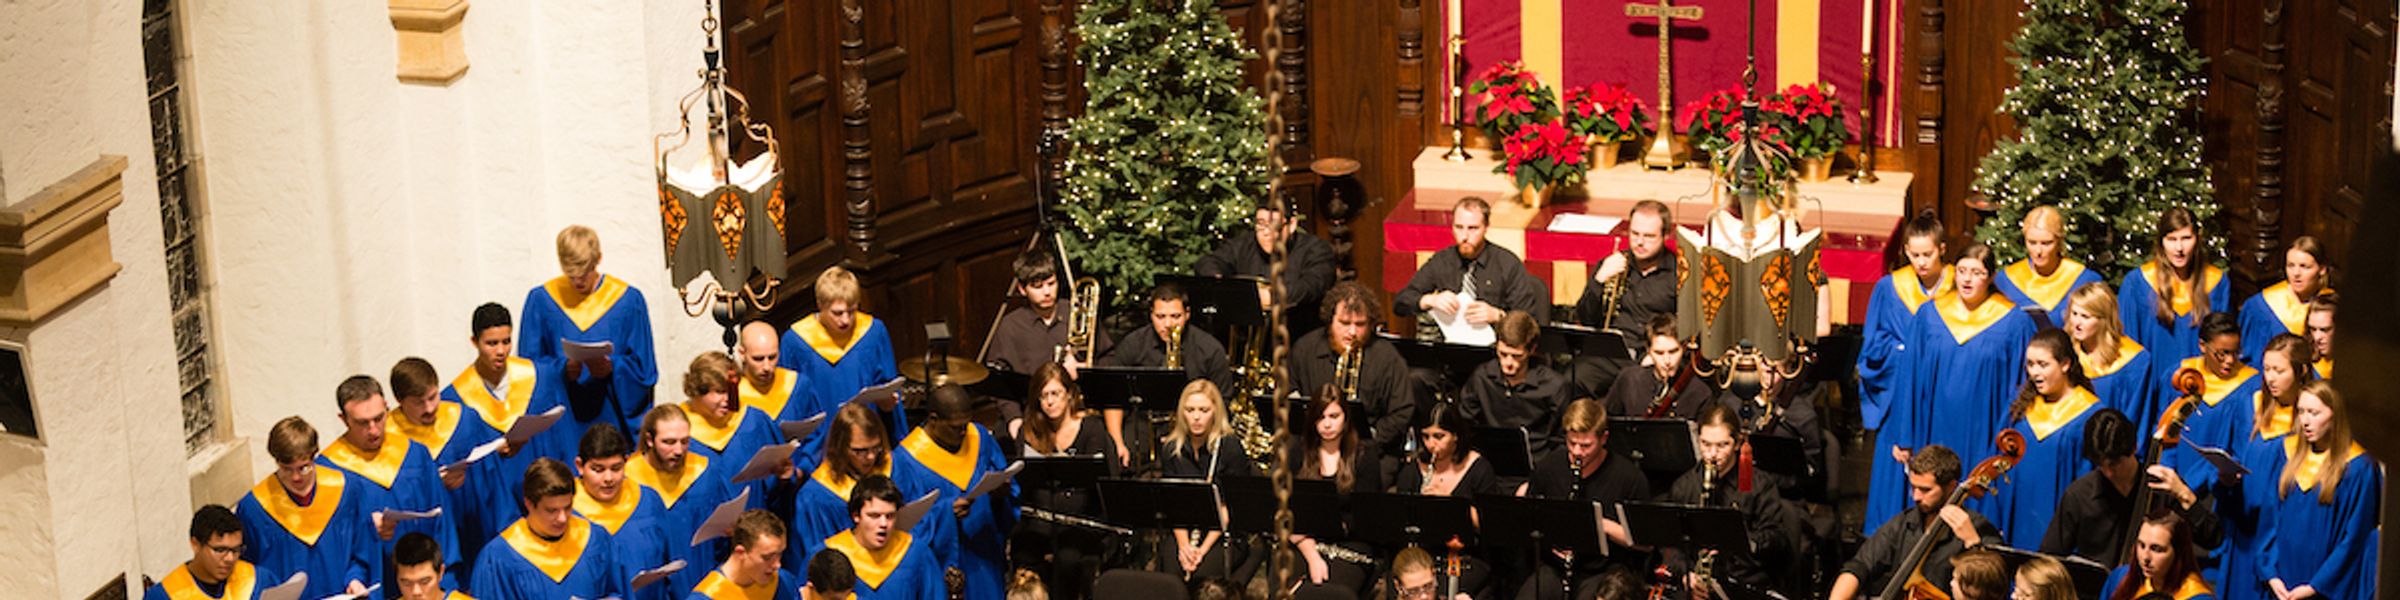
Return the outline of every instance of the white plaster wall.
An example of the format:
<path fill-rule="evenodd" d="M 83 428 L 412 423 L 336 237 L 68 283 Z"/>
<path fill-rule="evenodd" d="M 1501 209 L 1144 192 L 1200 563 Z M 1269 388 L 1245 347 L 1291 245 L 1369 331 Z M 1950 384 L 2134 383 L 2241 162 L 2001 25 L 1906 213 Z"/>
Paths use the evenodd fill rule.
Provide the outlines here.
<path fill-rule="evenodd" d="M 604 244 L 603 271 L 634 283 L 649 299 L 661 369 L 670 383 L 691 356 L 720 344 L 714 322 L 686 317 L 665 279 L 650 162 L 650 135 L 673 125 L 674 100 L 695 85 L 701 43 L 699 2 L 473 1 L 463 26 L 470 71 L 448 86 L 403 85 L 394 78 L 395 40 L 382 2 L 258 2 L 238 0 L 187 0 L 201 150 L 207 162 L 208 229 L 224 390 L 232 400 L 235 435 L 249 439 L 253 473 L 268 472 L 262 434 L 285 415 L 302 414 L 328 438 L 337 426 L 330 389 L 349 373 L 384 376 L 395 361 L 411 354 L 429 359 L 447 376 L 471 360 L 467 320 L 474 306 L 492 300 L 517 310 L 529 288 L 558 274 L 552 240 L 559 228 L 577 222 L 598 228 Z"/>
<path fill-rule="evenodd" d="M 122 204 L 112 213 L 109 228 L 115 260 L 124 267 L 112 282 L 28 330 L 0 330 L 0 336 L 26 340 L 44 440 L 37 444 L 10 439 L 0 457 L 0 531 L 1 588 L 8 597 L 83 597 L 122 572 L 137 583 L 143 573 L 158 574 L 190 554 L 183 538 L 191 507 L 186 487 L 171 334 L 168 325 L 155 175 L 150 147 L 139 24 L 141 3 L 135 0 L 27 0 L 0 3 L 0 80 L 11 84 L 0 87 L 0 160 L 9 170 L 0 204 L 19 201 L 108 153 L 127 157 Z"/>

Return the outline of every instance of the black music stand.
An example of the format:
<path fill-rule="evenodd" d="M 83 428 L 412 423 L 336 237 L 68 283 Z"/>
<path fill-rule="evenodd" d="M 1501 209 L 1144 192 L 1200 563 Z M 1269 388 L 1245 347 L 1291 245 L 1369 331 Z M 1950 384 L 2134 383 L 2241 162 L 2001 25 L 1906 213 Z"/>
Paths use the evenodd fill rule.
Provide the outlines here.
<path fill-rule="evenodd" d="M 1210 483 L 1192 480 L 1145 480 L 1114 478 L 1103 478 L 1096 481 L 1104 516 L 1107 521 L 1132 529 L 1171 529 L 1224 530 L 1224 524 L 1218 509 L 1220 502 L 1216 487 Z"/>
<path fill-rule="evenodd" d="M 1019 460 L 1025 467 L 1013 478 L 1023 490 L 1021 497 L 1032 498 L 1031 490 L 1096 490 L 1097 481 L 1108 474 L 1108 466 L 1102 458 L 1090 457 L 1030 457 Z M 1098 516 L 1080 511 L 1064 510 L 1060 507 L 1036 506 L 1044 509 L 1090 517 Z"/>
<path fill-rule="evenodd" d="M 1680 419 L 1611 418 L 1608 424 L 1607 448 L 1611 453 L 1625 456 L 1636 463 L 1651 481 L 1654 489 L 1669 489 L 1674 479 L 1698 465 L 1698 455 L 1691 423 Z"/>
<path fill-rule="evenodd" d="M 1586 556 L 1606 556 L 1611 550 L 1600 530 L 1600 504 L 1591 501 L 1534 498 L 1486 494 L 1477 497 L 1474 503 L 1481 518 L 1481 526 L 1492 544 L 1533 550 L 1552 549 L 1570 550 Z"/>
<path fill-rule="evenodd" d="M 1156 464 L 1157 435 L 1151 429 L 1150 413 L 1171 413 L 1176 410 L 1181 391 L 1191 378 L 1183 368 L 1120 367 L 1093 367 L 1080 368 L 1078 380 L 1088 408 L 1130 410 L 1136 437 L 1152 442 L 1140 445 L 1150 456 L 1136 457 L 1141 465 Z"/>
<path fill-rule="evenodd" d="M 1810 346 L 1815 356 L 1813 361 L 1799 378 L 1806 382 L 1846 382 L 1854 378 L 1858 354 L 1863 343 L 1863 333 L 1846 327 L 1830 335 L 1817 338 Z"/>
<path fill-rule="evenodd" d="M 1621 505 L 1629 535 L 1635 544 L 1657 548 L 1712 549 L 1731 556 L 1748 556 L 1749 548 L 1745 521 L 1739 510 L 1727 507 L 1704 507 L 1692 505 L 1628 502 Z"/>
<path fill-rule="evenodd" d="M 1396 336 L 1379 332 L 1375 336 L 1393 346 L 1402 356 L 1407 365 L 1413 368 L 1429 370 L 1441 375 L 1445 384 L 1443 389 L 1454 389 L 1463 384 L 1474 369 L 1485 363 L 1496 360 L 1493 347 L 1473 346 L 1443 342 L 1430 342 Z"/>
<path fill-rule="evenodd" d="M 1472 516 L 1470 500 L 1458 497 L 1356 492 L 1351 497 L 1352 539 L 1389 546 L 1415 546 L 1426 549 L 1446 549 L 1447 542 L 1455 536 L 1462 544 L 1475 545 L 1478 535 Z"/>
<path fill-rule="evenodd" d="M 1816 467 L 1810 463 L 1801 440 L 1788 436 L 1762 434 L 1749 436 L 1747 440 L 1751 444 L 1753 465 L 1759 470 L 1787 477 L 1796 482 L 1808 481 L 1816 476 Z"/>
<path fill-rule="evenodd" d="M 1289 503 L 1293 514 L 1293 533 L 1324 539 L 1338 539 L 1348 535 L 1344 527 L 1341 499 L 1332 481 L 1294 479 Z M 1233 476 L 1220 479 L 1219 488 L 1229 513 L 1228 530 L 1241 533 L 1273 533 L 1276 504 L 1272 481 L 1267 477 Z"/>
<path fill-rule="evenodd" d="M 1625 332 L 1611 329 L 1599 329 L 1583 325 L 1563 323 L 1553 323 L 1544 327 L 1538 341 L 1545 352 L 1565 352 L 1579 356 L 1600 357 L 1633 360 L 1637 358 L 1633 345 Z"/>
<path fill-rule="evenodd" d="M 1494 427 L 1474 427 L 1473 446 L 1483 459 L 1488 460 L 1496 475 L 1501 478 L 1521 481 L 1530 477 L 1534 460 L 1531 454 L 1529 436 L 1523 427 L 1500 428 Z"/>
<path fill-rule="evenodd" d="M 1230 351 L 1238 344 L 1231 332 L 1238 327 L 1265 327 L 1268 317 L 1258 300 L 1258 290 L 1264 281 L 1258 278 L 1242 276 L 1209 277 L 1176 275 L 1160 275 L 1157 280 L 1160 285 L 1172 284 L 1180 288 L 1186 297 L 1185 305 L 1190 319 L 1189 325 L 1208 331 L 1226 344 Z"/>

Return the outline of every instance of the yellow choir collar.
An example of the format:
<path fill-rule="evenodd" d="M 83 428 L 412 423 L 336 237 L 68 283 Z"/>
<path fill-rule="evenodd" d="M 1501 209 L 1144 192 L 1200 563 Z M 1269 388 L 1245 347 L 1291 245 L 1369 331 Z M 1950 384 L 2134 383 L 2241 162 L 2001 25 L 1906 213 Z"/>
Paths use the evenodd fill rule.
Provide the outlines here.
<path fill-rule="evenodd" d="M 376 454 L 370 456 L 349 442 L 346 437 L 339 437 L 321 453 L 324 458 L 343 469 L 367 479 L 386 489 L 390 489 L 407 457 L 407 449 L 412 442 L 405 436 L 386 436 L 385 442 Z"/>
<path fill-rule="evenodd" d="M 268 515 L 294 537 L 312 547 L 327 527 L 342 498 L 345 481 L 343 473 L 330 469 L 319 469 L 315 471 L 316 483 L 311 504 L 305 507 L 297 505 L 281 485 L 278 477 L 272 474 L 254 487 L 250 492 Z"/>
<path fill-rule="evenodd" d="M 2325 379 L 2333 379 L 2334 362 L 2332 358 L 2325 358 L 2316 361 L 2313 365 L 2318 377 Z"/>
<path fill-rule="evenodd" d="M 694 589 L 694 593 L 716 600 L 773 600 L 779 591 L 780 577 L 770 576 L 767 580 L 753 586 L 740 586 L 719 570 L 710 572 L 706 578 Z"/>
<path fill-rule="evenodd" d="M 542 540 L 531 528 L 523 517 L 502 532 L 501 536 L 511 548 L 555 582 L 561 582 L 577 565 L 590 539 L 590 524 L 585 519 L 570 517 L 563 534 L 556 543 Z"/>
<path fill-rule="evenodd" d="M 971 485 L 979 453 L 980 434 L 970 428 L 961 445 L 959 451 L 955 453 L 944 450 L 932 440 L 925 428 L 919 428 L 900 444 L 913 457 L 927 468 L 962 490 Z"/>
<path fill-rule="evenodd" d="M 2040 308 L 2055 306 L 2071 292 L 2074 283 L 2086 270 L 2084 265 L 2074 260 L 2062 257 L 2060 265 L 2048 276 L 2041 276 L 2036 273 L 2030 260 L 2019 261 L 2003 268 L 2003 275 Z"/>
<path fill-rule="evenodd" d="M 739 387 L 739 401 L 742 406 L 757 407 L 761 412 L 770 416 L 780 418 L 796 387 L 798 377 L 795 371 L 779 367 L 774 370 L 773 380 L 767 390 L 758 390 L 749 377 L 741 377 Z"/>
<path fill-rule="evenodd" d="M 495 398 L 475 368 L 471 366 L 454 379 L 451 386 L 466 407 L 474 408 L 487 425 L 500 432 L 506 432 L 515 421 L 526 413 L 538 379 L 538 372 L 531 360 L 520 357 L 510 357 L 506 368 L 507 388 L 507 399 Z"/>
<path fill-rule="evenodd" d="M 1913 314 L 1923 303 L 1934 298 L 1951 293 L 1954 285 L 1952 267 L 1945 265 L 1935 286 L 1929 292 L 1911 267 L 1903 267 L 1891 272 L 1894 290 L 1909 312 Z"/>
<path fill-rule="evenodd" d="M 653 467 L 649 458 L 638 453 L 627 460 L 626 479 L 657 492 L 665 508 L 673 508 L 677 501 L 705 471 L 708 463 L 707 457 L 694 453 L 687 452 L 683 459 L 683 467 L 680 473 L 669 473 L 660 471 Z"/>
<path fill-rule="evenodd" d="M 2130 363 L 2146 349 L 2129 336 L 2117 335 L 2117 357 L 2114 363 L 2106 365 L 2099 365 L 2094 362 L 2092 355 L 2082 353 L 2078 346 L 2078 358 L 2088 377 L 2095 380 L 2115 373 Z"/>
<path fill-rule="evenodd" d="M 873 323 L 873 318 L 866 313 L 858 312 L 848 340 L 835 340 L 819 321 L 820 313 L 813 313 L 795 323 L 791 328 L 809 347 L 815 351 L 829 364 L 838 364 L 841 358 L 861 340 Z"/>
<path fill-rule="evenodd" d="M 1956 341 L 1963 345 L 2010 314 L 2016 307 L 2001 294 L 1989 293 L 1981 305 L 1971 310 L 1966 308 L 1962 297 L 1952 291 L 1933 300 L 1934 306 Z"/>
<path fill-rule="evenodd" d="M 2098 402 L 2096 396 L 2086 388 L 2078 386 L 2070 388 L 2063 398 L 2054 402 L 2036 400 L 2023 417 L 2034 432 L 2037 439 L 2044 439 L 2087 411 Z"/>
<path fill-rule="evenodd" d="M 2185 294 L 2183 288 L 2170 285 L 2171 289 L 2162 290 L 2154 289 L 2153 294 L 2161 298 L 2170 300 L 2170 307 L 2175 315 L 2186 315 L 2192 312 L 2194 299 Z M 2224 271 L 2213 265 L 2203 265 L 2200 274 L 2202 281 L 2201 289 L 2203 294 L 2211 293 L 2222 281 Z M 2139 269 L 2142 280 L 2147 284 L 2157 281 L 2157 272 L 2161 263 L 2156 260 L 2144 263 Z M 2204 297 L 2199 301 L 2207 301 Z"/>
<path fill-rule="evenodd" d="M 2332 454 L 2331 451 L 2316 452 L 2309 449 L 2305 440 L 2299 435 L 2290 435 L 2285 438 L 2286 459 L 2300 461 L 2294 470 L 2292 480 L 2301 491 L 2312 491 L 2319 479 L 2323 470 L 2329 467 L 2328 463 Z M 2347 452 L 2352 461 L 2364 456 L 2363 449 L 2353 442 Z"/>
<path fill-rule="evenodd" d="M 690 440 L 706 445 L 710 449 L 722 452 L 727 446 L 730 440 L 739 429 L 748 411 L 735 399 L 736 404 L 722 422 L 713 422 L 693 400 L 687 400 L 682 407 L 688 416 Z"/>
<path fill-rule="evenodd" d="M 2296 411 L 2295 407 L 2286 406 L 2268 410 L 2273 401 L 2268 397 L 2262 386 L 2261 390 L 2254 393 L 2253 410 L 2254 415 L 2261 411 L 2268 411 L 2268 417 L 2255 423 L 2254 428 L 2260 439 L 2275 439 L 2290 433 L 2293 419 Z"/>
<path fill-rule="evenodd" d="M 2186 600 L 2203 595 L 2214 593 L 2199 573 L 2192 573 L 2187 575 L 2183 582 L 2171 596 L 2176 600 Z M 2144 585 L 2136 592 L 2135 597 L 2142 597 L 2153 593 L 2156 589 L 2152 583 L 2145 581 Z"/>
<path fill-rule="evenodd" d="M 811 474 L 812 479 L 846 501 L 850 496 L 852 490 L 857 483 L 856 479 L 842 477 L 834 473 L 829 461 L 819 465 Z M 890 476 L 891 472 L 891 461 L 887 458 L 877 470 L 875 474 Z M 840 448 L 835 451 L 845 451 Z"/>
<path fill-rule="evenodd" d="M 617 533 L 638 506 L 641 486 L 637 484 L 630 486 L 620 485 L 618 494 L 614 502 L 604 502 L 591 495 L 588 486 L 578 484 L 572 507 L 575 513 L 600 526 L 613 535 Z M 627 461 L 629 465 L 634 460 L 643 460 L 636 458 Z"/>
<path fill-rule="evenodd" d="M 2206 367 L 2204 357 L 2192 357 L 2180 362 L 2180 368 L 2189 368 L 2199 371 L 2202 375 L 2204 386 L 2202 400 L 2210 407 L 2216 406 L 2241 386 L 2259 374 L 2256 370 L 2246 365 L 2240 367 L 2232 377 L 2220 379 Z"/>
<path fill-rule="evenodd" d="M 845 530 L 825 540 L 823 546 L 840 552 L 849 557 L 859 581 L 871 588 L 878 588 L 895 571 L 906 556 L 912 538 L 907 532 L 893 531 L 884 548 L 878 552 L 870 552 L 857 542 L 855 534 L 850 530 Z"/>
<path fill-rule="evenodd" d="M 2274 315 L 2290 333 L 2305 335 L 2305 325 L 2310 306 L 2302 301 L 2290 287 L 2289 282 L 2280 282 L 2260 292 L 2260 297 Z"/>
<path fill-rule="evenodd" d="M 562 275 L 543 284 L 544 289 L 567 317 L 575 324 L 578 331 L 588 330 L 619 301 L 629 287 L 622 280 L 603 275 L 597 288 L 588 294 L 576 292 L 571 281 Z"/>
<path fill-rule="evenodd" d="M 221 596 L 208 596 L 189 572 L 189 564 L 180 565 L 166 576 L 160 583 L 161 589 L 165 591 L 169 600 L 247 600 L 253 597 L 257 583 L 255 567 L 247 561 L 237 561 L 223 586 Z"/>
<path fill-rule="evenodd" d="M 387 413 L 387 428 L 416 443 L 426 447 L 429 456 L 438 457 L 455 431 L 461 412 L 461 404 L 436 401 L 434 423 L 420 426 L 396 410 Z M 462 389 L 460 393 L 463 400 L 465 393 Z"/>
<path fill-rule="evenodd" d="M 448 593 L 444 600 L 477 600 L 463 591 L 453 590 Z"/>

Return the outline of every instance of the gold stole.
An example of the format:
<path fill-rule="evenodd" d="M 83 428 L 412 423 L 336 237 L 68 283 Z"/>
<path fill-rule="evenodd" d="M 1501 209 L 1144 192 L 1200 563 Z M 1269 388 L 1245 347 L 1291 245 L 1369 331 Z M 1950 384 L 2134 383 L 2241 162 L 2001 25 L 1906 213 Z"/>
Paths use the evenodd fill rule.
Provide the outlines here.
<path fill-rule="evenodd" d="M 452 381 L 451 386 L 466 407 L 474 408 L 487 425 L 504 434 L 517 419 L 525 414 L 538 381 L 538 372 L 531 360 L 520 357 L 509 357 L 505 373 L 507 380 L 507 399 L 495 398 L 472 365 Z"/>
<path fill-rule="evenodd" d="M 189 564 L 180 565 L 166 576 L 159 584 L 170 600 L 247 600 L 253 597 L 257 583 L 254 565 L 244 561 L 237 561 L 232 572 L 224 583 L 222 596 L 208 596 L 189 572 Z"/>
<path fill-rule="evenodd" d="M 955 453 L 944 450 L 930 438 L 925 428 L 919 428 L 900 444 L 917 461 L 962 491 L 972 484 L 979 451 L 979 435 L 970 428 L 959 451 Z"/>
<path fill-rule="evenodd" d="M 564 276 L 552 279 L 543 285 L 544 289 L 565 316 L 575 323 L 578 331 L 588 330 L 619 301 L 629 287 L 621 280 L 604 275 L 596 289 L 587 294 L 575 291 L 573 284 Z"/>
<path fill-rule="evenodd" d="M 767 581 L 751 586 L 739 586 L 731 578 L 724 575 L 722 571 L 713 571 L 694 589 L 695 593 L 717 600 L 773 600 L 779 590 L 780 577 L 770 576 Z"/>
<path fill-rule="evenodd" d="M 722 423 L 712 422 L 696 404 L 696 400 L 685 402 L 682 408 L 689 416 L 690 440 L 706 445 L 710 449 L 722 452 L 742 423 L 745 417 L 746 409 L 737 404 Z"/>
<path fill-rule="evenodd" d="M 2187 600 L 2198 596 L 2212 593 L 2211 589 L 2198 573 L 2188 574 L 2182 583 L 2171 596 L 2176 600 Z M 2156 589 L 2151 582 L 2145 581 L 2143 586 L 2136 592 L 2135 597 L 2142 597 L 2153 593 Z"/>
<path fill-rule="evenodd" d="M 2310 451 L 2302 437 L 2298 435 L 2286 436 L 2285 446 L 2288 460 L 2300 461 L 2293 473 L 2293 481 L 2300 491 L 2311 491 L 2318 482 L 2323 470 L 2329 467 L 2331 451 L 2317 452 Z M 2362 450 L 2356 443 L 2352 443 L 2348 450 L 2352 460 L 2365 456 Z"/>
<path fill-rule="evenodd" d="M 1997 323 L 2015 309 L 2015 305 L 1999 294 L 1988 294 L 1982 304 L 1971 310 L 1965 307 L 1963 299 L 1954 292 L 1932 300 L 1939 315 L 1958 344 L 1964 345 L 1985 330 Z"/>
<path fill-rule="evenodd" d="M 2057 401 L 2036 401 L 2023 417 L 2034 432 L 2037 439 L 2045 439 L 2096 404 L 2098 398 L 2085 387 L 2072 387 L 2063 398 Z"/>
<path fill-rule="evenodd" d="M 862 312 L 856 314 L 856 319 L 847 340 L 835 340 L 819 321 L 821 314 L 813 313 L 795 323 L 791 328 L 804 342 L 829 364 L 838 364 L 842 357 L 862 339 L 866 331 L 872 326 L 874 319 L 868 314 Z"/>
<path fill-rule="evenodd" d="M 846 530 L 824 540 L 824 546 L 840 552 L 849 557 L 858 579 L 869 587 L 879 589 L 905 558 L 912 539 L 908 532 L 892 531 L 882 551 L 868 551 L 856 541 L 856 537 L 852 531 Z"/>
<path fill-rule="evenodd" d="M 2302 302 L 2290 287 L 2288 282 L 2280 282 L 2261 292 L 2259 296 L 2288 332 L 2300 335 L 2306 335 L 2305 325 L 2310 306 Z"/>
<path fill-rule="evenodd" d="M 418 425 L 398 411 L 387 412 L 386 424 L 387 428 L 427 448 L 429 456 L 438 457 L 454 433 L 463 407 L 457 403 L 436 401 L 434 423 L 427 425 Z M 465 394 L 461 391 L 462 400 Z"/>
<path fill-rule="evenodd" d="M 678 473 L 668 473 L 657 470 L 648 458 L 638 454 L 628 459 L 625 471 L 627 479 L 658 493 L 665 508 L 672 508 L 684 493 L 705 471 L 709 461 L 703 456 L 686 452 L 682 470 Z"/>
<path fill-rule="evenodd" d="M 527 561 L 555 582 L 562 582 L 578 563 L 590 538 L 590 522 L 583 519 L 570 517 L 566 525 L 566 529 L 557 542 L 544 541 L 531 530 L 527 521 L 522 518 L 501 533 L 501 538 Z"/>
<path fill-rule="evenodd" d="M 599 525 L 612 535 L 616 534 L 637 507 L 641 486 L 637 484 L 630 488 L 620 485 L 619 492 L 614 502 L 603 502 L 590 494 L 588 487 L 579 485 L 572 506 L 574 512 Z"/>
<path fill-rule="evenodd" d="M 2061 264 L 2048 276 L 2041 276 L 2036 273 L 2030 260 L 2019 261 L 2004 268 L 2003 275 L 2041 309 L 2054 306 L 2072 292 L 2072 285 L 2086 270 L 2084 265 L 2071 259 L 2061 258 Z M 2063 321 L 2064 314 L 2054 318 Z"/>
<path fill-rule="evenodd" d="M 369 480 L 386 489 L 391 488 L 399 470 L 406 458 L 408 445 L 413 443 L 403 435 L 397 439 L 387 436 L 386 440 L 377 453 L 370 456 L 352 444 L 344 437 L 338 438 L 321 453 L 324 458 L 342 468 Z"/>
<path fill-rule="evenodd" d="M 1930 291 L 1926 289 L 1911 267 L 1904 267 L 1891 272 L 1892 284 L 1897 296 L 1904 304 L 1906 308 L 1912 315 L 1928 300 L 1952 293 L 1954 286 L 1952 266 L 1944 266 L 1938 281 Z"/>
<path fill-rule="evenodd" d="M 316 483 L 311 504 L 304 507 L 298 505 L 283 488 L 277 476 L 272 474 L 254 487 L 250 492 L 267 514 L 293 536 L 312 548 L 328 525 L 342 498 L 345 482 L 344 474 L 330 469 L 320 469 L 315 472 Z"/>
<path fill-rule="evenodd" d="M 2184 288 L 2174 285 L 2172 289 L 2152 289 L 2153 295 L 2168 300 L 2172 313 L 2179 316 L 2191 314 L 2195 301 L 2206 301 L 2205 298 L 2192 298 L 2184 293 Z M 2202 280 L 2201 293 L 2206 294 L 2212 293 L 2221 282 L 2224 274 L 2223 270 L 2213 265 L 2202 265 L 2200 276 Z M 2160 263 L 2154 260 L 2145 263 L 2137 270 L 2146 286 L 2156 281 L 2156 273 Z"/>
<path fill-rule="evenodd" d="M 754 407 L 771 417 L 780 418 L 794 391 L 798 380 L 796 372 L 789 369 L 775 368 L 773 380 L 768 390 L 758 390 L 747 376 L 740 378 L 739 399 L 741 405 Z"/>
<path fill-rule="evenodd" d="M 2275 439 L 2290 433 L 2295 407 L 2281 407 L 2269 411 L 2267 420 L 2254 423 L 2254 431 L 2263 439 Z M 2262 385 L 2262 390 L 2254 393 L 2253 412 L 2254 416 L 2258 411 L 2265 410 L 2273 401 L 2266 394 Z"/>
<path fill-rule="evenodd" d="M 811 478 L 845 501 L 849 499 L 852 490 L 857 483 L 856 479 L 841 477 L 833 472 L 829 462 L 821 464 L 812 472 Z M 891 473 L 891 462 L 887 459 L 877 470 L 875 474 L 879 474 L 889 477 Z"/>
<path fill-rule="evenodd" d="M 2128 336 L 2117 335 L 2117 359 L 2113 364 L 2100 365 L 2095 362 L 2092 355 L 2084 354 L 2078 346 L 2078 360 L 2090 379 L 2098 379 L 2115 373 L 2127 365 L 2145 350 L 2142 345 Z"/>
<path fill-rule="evenodd" d="M 2204 357 L 2192 357 L 2181 362 L 2178 370 L 2185 368 L 2197 370 L 2203 377 L 2204 387 L 2201 399 L 2210 407 L 2216 406 L 2249 379 L 2257 375 L 2257 371 L 2247 366 L 2242 366 L 2232 377 L 2220 379 L 2205 366 Z"/>

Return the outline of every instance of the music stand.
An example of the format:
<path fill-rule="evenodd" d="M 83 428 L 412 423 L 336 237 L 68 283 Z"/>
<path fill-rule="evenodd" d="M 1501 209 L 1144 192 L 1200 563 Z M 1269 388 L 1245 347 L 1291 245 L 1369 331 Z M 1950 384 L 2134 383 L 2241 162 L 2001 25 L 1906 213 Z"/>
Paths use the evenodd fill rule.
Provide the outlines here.
<path fill-rule="evenodd" d="M 1563 323 L 1554 323 L 1544 327 L 1539 338 L 1541 347 L 1553 352 L 1562 350 L 1578 356 L 1632 360 L 1636 359 L 1636 352 L 1625 333 L 1611 329 L 1599 329 L 1582 325 Z"/>
<path fill-rule="evenodd" d="M 1634 461 L 1652 481 L 1655 489 L 1666 489 L 1673 479 L 1693 469 L 1698 463 L 1698 455 L 1691 424 L 1680 419 L 1611 418 L 1608 424 L 1609 435 L 1607 445 L 1610 453 L 1623 455 Z"/>
<path fill-rule="evenodd" d="M 1414 546 L 1427 549 L 1444 548 L 1454 536 L 1467 546 L 1475 544 L 1478 536 L 1469 499 L 1456 497 L 1356 492 L 1351 497 L 1352 539 L 1389 546 Z"/>
<path fill-rule="evenodd" d="M 1336 539 L 1346 536 L 1338 489 L 1332 481 L 1295 479 L 1289 500 L 1293 516 L 1293 533 L 1324 539 Z M 1229 513 L 1228 530 L 1240 533 L 1273 533 L 1276 502 L 1270 478 L 1251 476 L 1233 476 L 1220 479 L 1219 488 Z"/>
<path fill-rule="evenodd" d="M 1495 427 L 1474 427 L 1474 448 L 1484 459 L 1489 460 L 1496 475 L 1507 479 L 1522 480 L 1530 477 L 1533 463 L 1528 432 L 1522 427 L 1499 428 Z"/>
<path fill-rule="evenodd" d="M 1737 509 L 1724 507 L 1703 507 L 1691 505 L 1628 502 L 1621 505 L 1628 533 L 1635 544 L 1657 548 L 1712 549 L 1731 556 L 1749 556 L 1749 545 L 1744 518 Z"/>
<path fill-rule="evenodd" d="M 1427 369 L 1441 374 L 1446 382 L 1445 388 L 1455 388 L 1463 383 L 1473 370 L 1485 363 L 1496 360 L 1493 348 L 1483 346 L 1473 346 L 1443 342 L 1428 342 L 1378 332 L 1375 336 L 1393 346 L 1402 356 L 1406 364 L 1412 368 Z"/>
<path fill-rule="evenodd" d="M 1102 458 L 1088 457 L 1030 457 L 1019 460 L 1024 466 L 1014 479 L 1025 493 L 1020 497 L 1029 498 L 1034 497 L 1030 492 L 1036 490 L 1094 490 L 1098 480 L 1107 475 L 1108 467 Z M 1098 516 L 1051 506 L 1037 506 L 1051 511 L 1091 516 Z"/>
<path fill-rule="evenodd" d="M 1181 391 L 1190 379 L 1185 370 L 1178 368 L 1118 367 L 1095 367 L 1080 368 L 1078 381 L 1088 408 L 1128 410 L 1134 413 L 1132 419 L 1138 438 L 1152 442 L 1140 445 L 1148 455 L 1140 457 L 1140 464 L 1154 464 L 1158 438 L 1151 428 L 1150 413 L 1173 413 L 1179 401 Z"/>
<path fill-rule="evenodd" d="M 1204 481 L 1188 480 L 1144 480 L 1113 478 L 1103 478 L 1096 481 L 1105 520 L 1132 529 L 1171 529 L 1224 530 L 1224 523 L 1218 509 L 1220 502 L 1216 487 Z"/>
<path fill-rule="evenodd" d="M 1266 325 L 1267 315 L 1259 303 L 1258 290 L 1263 283 L 1263 279 L 1241 276 L 1208 277 L 1177 275 L 1163 275 L 1157 278 L 1160 285 L 1171 284 L 1177 286 L 1184 292 L 1191 325 L 1208 331 L 1229 345 L 1233 344 L 1230 334 L 1234 327 L 1262 327 Z"/>
<path fill-rule="evenodd" d="M 1027 398 L 1031 381 L 1030 375 L 987 365 L 987 376 L 976 383 L 963 386 L 977 395 L 994 398 L 1016 400 Z"/>
<path fill-rule="evenodd" d="M 1844 329 L 1827 336 L 1819 337 L 1809 345 L 1816 357 L 1799 379 L 1806 382 L 1842 382 L 1850 380 L 1855 374 L 1858 354 L 1863 343 L 1863 333 Z"/>
<path fill-rule="evenodd" d="M 1600 530 L 1600 504 L 1591 501 L 1535 498 L 1487 494 L 1478 496 L 1474 503 L 1481 518 L 1480 526 L 1493 544 L 1534 550 L 1549 549 L 1570 550 L 1586 556 L 1606 556 L 1611 550 Z"/>
<path fill-rule="evenodd" d="M 1760 434 L 1747 437 L 1752 447 L 1752 458 L 1754 466 L 1759 470 L 1787 477 L 1796 482 L 1807 481 L 1816 475 L 1816 468 L 1809 461 L 1801 440 L 1788 436 Z"/>

